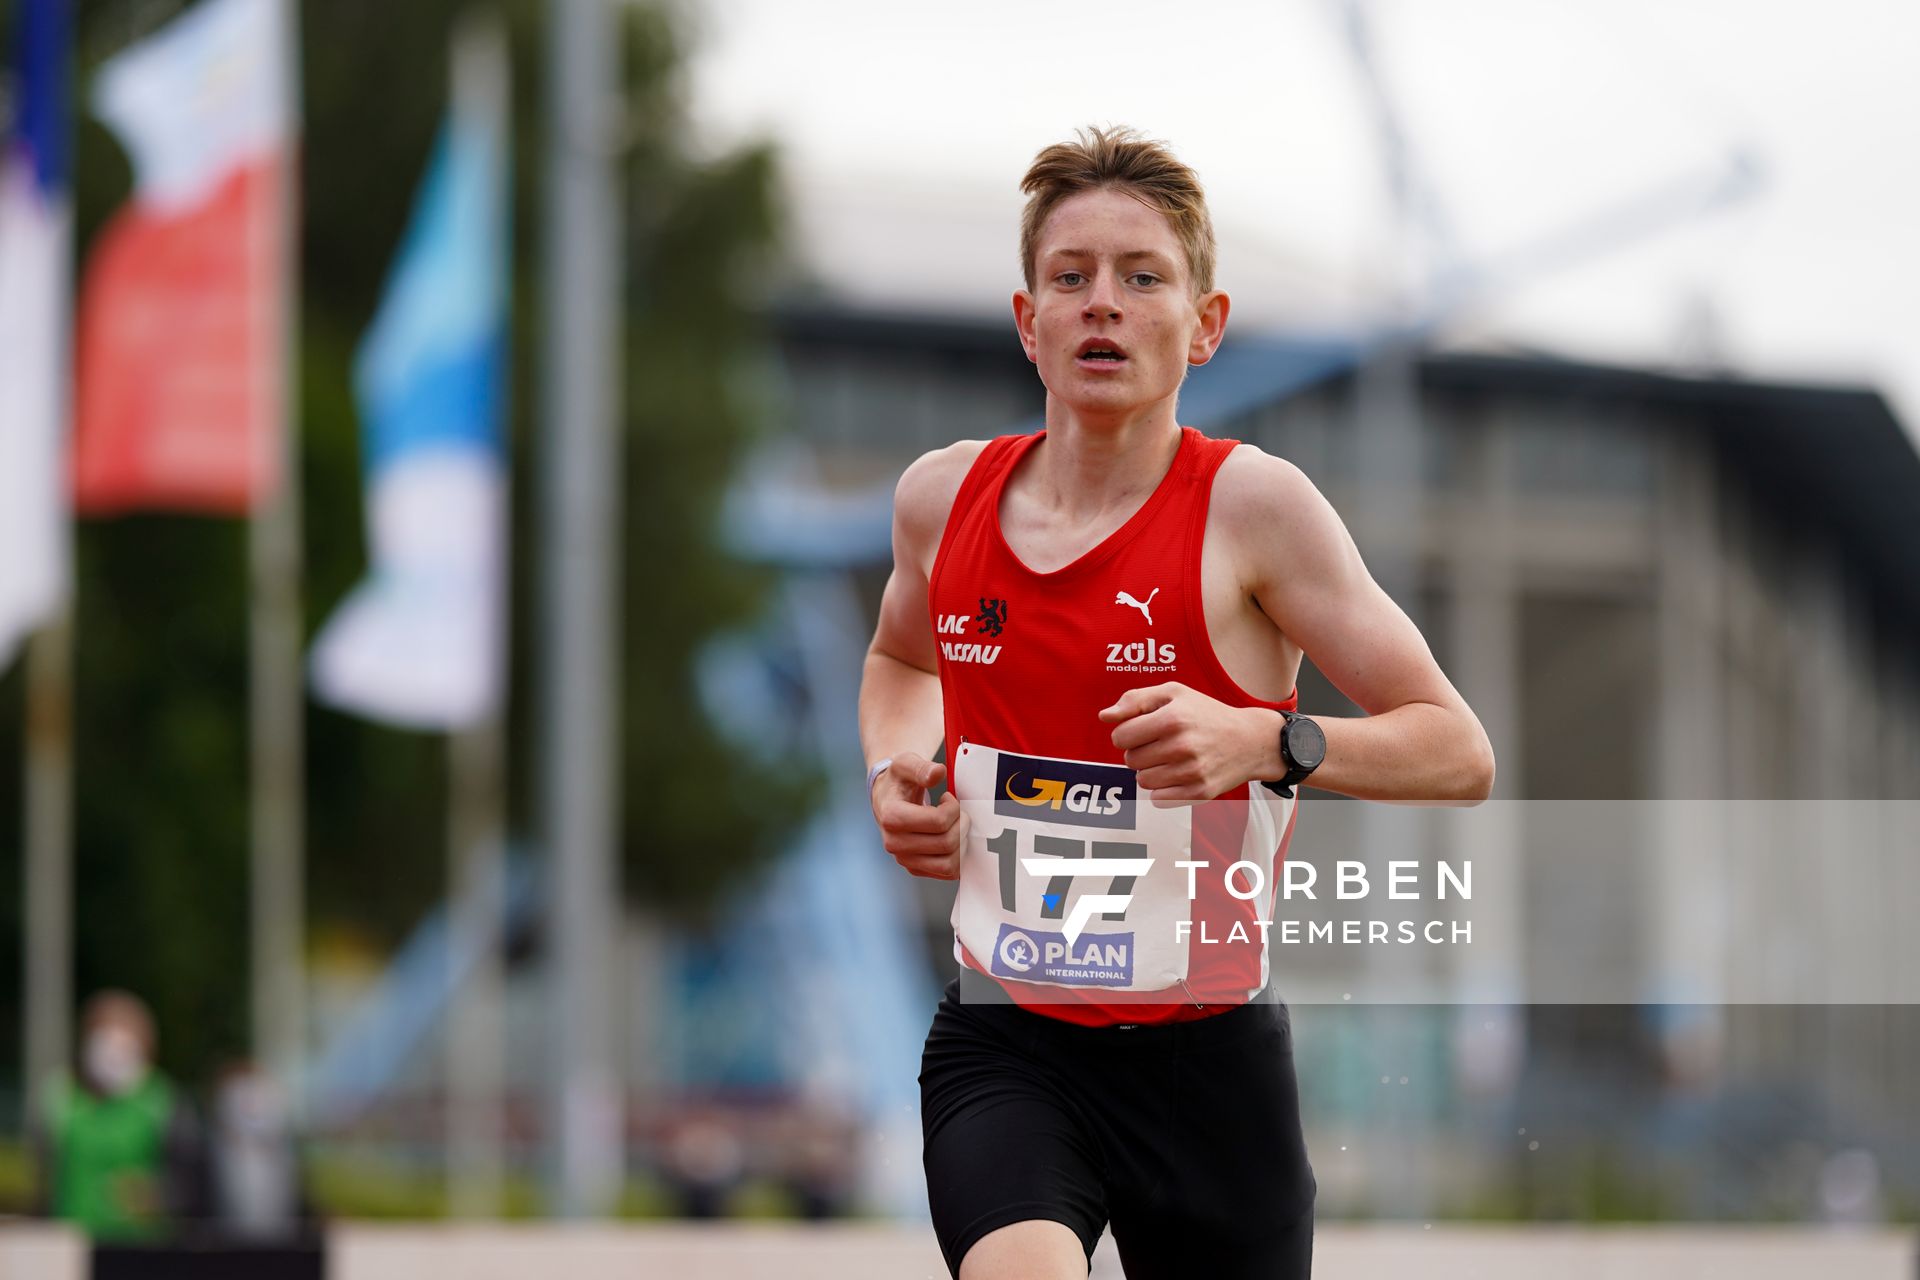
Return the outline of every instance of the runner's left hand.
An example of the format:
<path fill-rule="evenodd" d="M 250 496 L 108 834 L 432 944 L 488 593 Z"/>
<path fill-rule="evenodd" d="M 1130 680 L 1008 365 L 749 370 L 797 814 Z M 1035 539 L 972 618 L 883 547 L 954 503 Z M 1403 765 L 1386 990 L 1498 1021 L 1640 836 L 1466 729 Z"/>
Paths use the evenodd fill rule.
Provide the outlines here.
<path fill-rule="evenodd" d="M 1232 707 L 1175 681 L 1127 691 L 1115 704 L 1098 712 L 1101 722 L 1115 726 L 1110 739 L 1124 754 L 1125 764 L 1137 772 L 1139 785 L 1150 792 L 1153 805 L 1164 808 L 1207 801 L 1259 776 L 1277 753 L 1281 716 L 1261 708 Z"/>

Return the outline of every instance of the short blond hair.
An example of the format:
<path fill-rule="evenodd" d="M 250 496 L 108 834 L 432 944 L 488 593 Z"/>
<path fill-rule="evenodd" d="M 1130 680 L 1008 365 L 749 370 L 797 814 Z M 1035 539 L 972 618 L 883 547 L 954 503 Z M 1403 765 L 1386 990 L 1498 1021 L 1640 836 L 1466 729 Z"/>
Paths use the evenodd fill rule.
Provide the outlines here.
<path fill-rule="evenodd" d="M 1202 186 L 1193 170 L 1178 160 L 1164 143 L 1148 139 L 1125 125 L 1077 129 L 1075 141 L 1052 144 L 1038 153 L 1020 185 L 1028 199 L 1022 218 L 1020 252 L 1027 289 L 1035 288 L 1039 237 L 1048 217 L 1063 200 L 1087 190 L 1120 189 L 1166 217 L 1186 253 L 1194 294 L 1212 290 L 1216 255 L 1215 237 Z"/>

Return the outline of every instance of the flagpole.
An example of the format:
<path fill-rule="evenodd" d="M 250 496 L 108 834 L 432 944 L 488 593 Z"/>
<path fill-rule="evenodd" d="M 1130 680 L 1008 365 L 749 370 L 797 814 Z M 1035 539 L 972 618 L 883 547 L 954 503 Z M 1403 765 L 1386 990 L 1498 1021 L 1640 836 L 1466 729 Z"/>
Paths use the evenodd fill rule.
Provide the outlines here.
<path fill-rule="evenodd" d="M 21 1094 L 27 1108 L 36 1107 L 52 1074 L 72 1060 L 75 995 L 73 883 L 73 614 L 77 585 L 74 572 L 73 523 L 66 495 L 73 404 L 71 332 L 72 258 L 71 127 L 67 104 L 73 13 L 64 3 L 47 7 L 40 16 L 54 23 L 52 64 L 38 67 L 38 74 L 52 77 L 50 96 L 58 104 L 59 202 L 53 251 L 59 274 L 48 356 L 52 367 L 53 466 L 44 478 L 59 494 L 52 546 L 57 602 L 25 645 L 24 804 L 24 1073 Z"/>
<path fill-rule="evenodd" d="M 505 900 L 503 774 L 504 736 L 497 715 L 476 726 L 451 733 L 448 739 L 450 897 L 454 914 L 452 937 L 465 940 L 460 951 L 474 956 L 468 977 L 454 999 L 447 1042 L 448 1201 L 453 1218 L 495 1217 L 502 1211 L 505 1172 L 503 923 Z"/>
<path fill-rule="evenodd" d="M 454 915 L 452 937 L 465 940 L 474 958 L 467 982 L 456 990 L 447 1041 L 448 1194 L 451 1214 L 459 1218 L 494 1217 L 502 1211 L 505 1167 L 504 911 L 505 907 L 505 705 L 510 514 L 509 452 L 506 439 L 507 359 L 499 361 L 501 515 L 491 597 L 493 634 L 498 638 L 491 675 L 492 709 L 480 722 L 449 734 L 449 891 Z M 504 31 L 496 19 L 466 21 L 455 33 L 451 55 L 453 120 L 487 119 L 489 135 L 504 152 L 510 145 L 510 70 Z M 509 167 L 502 165 L 500 181 L 505 184 Z M 510 243 L 500 248 L 510 264 Z M 502 280 L 512 275 L 503 262 Z"/>
<path fill-rule="evenodd" d="M 621 478 L 624 473 L 619 415 L 622 257 L 614 138 L 621 101 L 619 14 L 615 0 L 558 0 L 551 6 L 544 376 L 541 430 L 545 441 L 542 510 L 545 597 L 542 602 L 543 816 L 552 887 L 546 935 L 555 1029 L 547 1130 L 552 1146 L 555 1209 L 566 1217 L 601 1216 L 613 1209 L 623 1168 L 624 1106 L 615 1064 L 613 979 L 618 921 L 619 697 Z"/>
<path fill-rule="evenodd" d="M 303 722 L 299 593 L 300 567 L 299 504 L 290 487 L 297 481 L 288 473 L 283 491 L 253 518 L 250 531 L 250 601 L 252 1020 L 255 1058 L 271 1070 L 297 1114 L 302 1114 L 300 1070 L 305 1026 L 302 950 L 304 906 Z"/>
<path fill-rule="evenodd" d="M 72 757 L 71 606 L 65 603 L 27 643 L 25 657 L 26 698 L 25 823 L 26 864 L 25 1069 L 23 1096 L 35 1106 L 48 1079 L 70 1059 L 74 1002 L 72 828 Z"/>
<path fill-rule="evenodd" d="M 267 318 L 280 339 L 279 366 L 268 392 L 274 429 L 263 433 L 273 454 L 264 470 L 278 481 L 251 520 L 249 533 L 250 617 L 252 1024 L 255 1057 L 279 1080 L 295 1118 L 304 1118 L 305 1102 L 300 1075 L 305 1046 L 304 921 L 304 730 L 301 495 L 294 388 L 297 361 L 298 233 L 297 153 L 299 130 L 295 123 L 282 150 L 278 177 L 280 278 L 279 315 Z M 289 98 L 288 120 L 298 121 L 297 7 L 293 0 L 280 0 L 282 81 Z"/>

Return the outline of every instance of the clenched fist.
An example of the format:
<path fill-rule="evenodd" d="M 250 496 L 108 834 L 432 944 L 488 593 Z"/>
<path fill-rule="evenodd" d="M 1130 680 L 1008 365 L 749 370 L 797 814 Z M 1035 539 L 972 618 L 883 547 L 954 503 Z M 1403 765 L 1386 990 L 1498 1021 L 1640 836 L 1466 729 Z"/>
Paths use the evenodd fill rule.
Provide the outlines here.
<path fill-rule="evenodd" d="M 885 848 L 910 874 L 944 880 L 957 879 L 970 823 L 951 791 L 944 793 L 938 805 L 926 804 L 927 790 L 939 784 L 946 776 L 946 767 L 912 752 L 894 757 L 889 767 L 876 778 L 870 798 Z"/>
<path fill-rule="evenodd" d="M 1276 772 L 1279 714 L 1265 709 L 1232 707 L 1175 681 L 1128 691 L 1114 704 L 1098 713 L 1102 723 L 1115 726 L 1110 737 L 1157 809 L 1202 803 L 1254 778 L 1282 776 L 1284 765 Z"/>

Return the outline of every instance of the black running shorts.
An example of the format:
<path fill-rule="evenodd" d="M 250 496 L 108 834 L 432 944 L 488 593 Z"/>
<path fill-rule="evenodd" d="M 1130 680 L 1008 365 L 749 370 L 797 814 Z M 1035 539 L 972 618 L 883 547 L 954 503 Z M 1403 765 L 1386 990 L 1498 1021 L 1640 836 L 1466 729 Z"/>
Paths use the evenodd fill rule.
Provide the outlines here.
<path fill-rule="evenodd" d="M 1306 1153 L 1299 1114 L 1289 1010 L 1272 996 L 1188 1023 L 1086 1028 L 1011 1005 L 992 981 L 968 973 L 965 1002 L 957 980 L 948 984 L 926 1039 L 920 1076 L 925 1165 L 935 1230 L 953 1276 L 970 1246 L 998 1227 L 1031 1218 L 1062 1222 L 1076 1232 L 1089 1259 L 1109 1221 L 1128 1280 L 1293 1280 L 1310 1276 L 1315 1181 Z"/>

